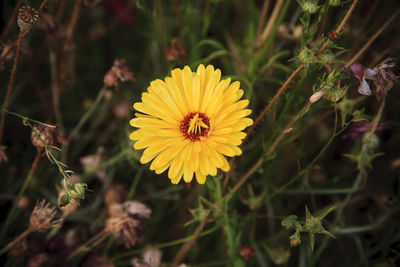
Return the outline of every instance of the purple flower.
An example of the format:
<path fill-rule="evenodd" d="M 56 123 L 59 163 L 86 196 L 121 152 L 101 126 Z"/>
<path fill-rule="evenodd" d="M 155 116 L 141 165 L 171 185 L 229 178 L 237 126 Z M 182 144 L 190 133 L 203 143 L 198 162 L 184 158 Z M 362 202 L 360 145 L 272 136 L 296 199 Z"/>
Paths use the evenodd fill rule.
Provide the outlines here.
<path fill-rule="evenodd" d="M 345 72 L 353 75 L 360 81 L 360 85 L 358 89 L 359 94 L 370 96 L 372 94 L 371 91 L 370 87 L 366 79 L 372 80 L 376 80 L 377 76 L 377 71 L 374 70 L 369 68 L 365 68 L 365 67 L 358 63 L 352 65 L 348 68 L 345 68 Z"/>

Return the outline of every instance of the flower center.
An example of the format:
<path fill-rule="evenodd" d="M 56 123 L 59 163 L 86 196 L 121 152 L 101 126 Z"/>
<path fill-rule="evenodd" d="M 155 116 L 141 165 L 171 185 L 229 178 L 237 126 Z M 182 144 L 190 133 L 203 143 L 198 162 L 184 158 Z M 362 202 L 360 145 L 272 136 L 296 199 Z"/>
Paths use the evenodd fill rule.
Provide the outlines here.
<path fill-rule="evenodd" d="M 204 113 L 196 112 L 192 112 L 187 115 L 183 119 L 180 124 L 180 129 L 183 134 L 185 138 L 189 139 L 194 142 L 200 140 L 200 137 L 205 136 L 207 135 L 209 128 L 210 124 L 210 120 L 209 119 Z"/>

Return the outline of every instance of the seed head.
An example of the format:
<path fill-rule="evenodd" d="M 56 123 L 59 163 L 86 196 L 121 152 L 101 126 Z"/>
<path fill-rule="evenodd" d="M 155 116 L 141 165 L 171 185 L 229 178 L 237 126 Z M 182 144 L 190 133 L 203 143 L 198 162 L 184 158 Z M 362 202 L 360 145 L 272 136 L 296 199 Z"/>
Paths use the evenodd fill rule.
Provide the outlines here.
<path fill-rule="evenodd" d="M 17 22 L 21 32 L 23 32 L 30 29 L 31 26 L 38 20 L 39 16 L 39 14 L 37 10 L 29 6 L 23 6 L 19 9 L 18 13 L 18 17 Z"/>
<path fill-rule="evenodd" d="M 30 219 L 30 226 L 34 231 L 43 232 L 47 230 L 60 224 L 62 220 L 53 220 L 55 215 L 56 215 L 56 211 L 54 207 L 50 207 L 50 204 L 48 203 L 44 200 L 40 201 L 42 202 L 37 203 L 32 212 Z"/>

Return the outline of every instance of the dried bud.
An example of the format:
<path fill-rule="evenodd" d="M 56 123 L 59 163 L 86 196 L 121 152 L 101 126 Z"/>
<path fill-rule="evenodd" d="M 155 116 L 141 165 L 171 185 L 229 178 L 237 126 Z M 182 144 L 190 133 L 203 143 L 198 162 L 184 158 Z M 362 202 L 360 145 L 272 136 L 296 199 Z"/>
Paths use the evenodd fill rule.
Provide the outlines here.
<path fill-rule="evenodd" d="M 241 257 L 245 260 L 248 260 L 254 256 L 254 251 L 252 247 L 248 246 L 243 246 L 242 248 L 241 246 L 239 253 Z"/>
<path fill-rule="evenodd" d="M 162 253 L 159 249 L 149 249 L 145 251 L 142 256 L 142 259 L 134 258 L 133 258 L 131 262 L 134 267 L 158 267 L 161 265 L 161 261 Z"/>
<path fill-rule="evenodd" d="M 32 144 L 38 149 L 43 149 L 45 146 L 45 144 L 49 146 L 53 146 L 55 143 L 53 132 L 54 128 L 47 127 L 43 125 L 39 124 L 41 125 L 37 125 L 33 126 L 33 129 L 31 135 Z"/>
<path fill-rule="evenodd" d="M 46 34 L 53 34 L 57 31 L 58 27 L 57 21 L 56 20 L 52 15 L 45 13 L 41 15 L 41 18 L 39 23 L 39 27 L 42 32 Z"/>
<path fill-rule="evenodd" d="M 324 94 L 327 91 L 325 90 L 320 90 L 316 92 L 309 98 L 310 103 L 314 103 L 320 100 L 320 99 Z"/>
<path fill-rule="evenodd" d="M 117 87 L 118 85 L 118 79 L 124 82 L 125 81 L 135 81 L 135 79 L 132 72 L 131 72 L 124 59 L 120 59 L 122 60 L 115 60 L 114 63 L 113 67 L 108 71 L 104 77 L 104 85 L 107 87 Z"/>
<path fill-rule="evenodd" d="M 22 196 L 19 201 L 17 205 L 19 209 L 24 210 L 28 208 L 30 202 L 28 197 L 24 196 Z"/>
<path fill-rule="evenodd" d="M 39 203 L 37 203 L 30 217 L 30 227 L 35 231 L 43 232 L 49 229 L 58 225 L 59 225 L 62 220 L 53 220 L 55 215 L 56 215 L 56 211 L 54 207 L 51 208 L 49 203 L 48 203 L 44 200 L 43 200 Z"/>
<path fill-rule="evenodd" d="M 18 17 L 17 22 L 21 32 L 23 32 L 27 30 L 29 30 L 33 23 L 34 23 L 38 20 L 39 16 L 39 14 L 37 10 L 29 6 L 23 6 L 19 9 L 18 13 Z"/>
<path fill-rule="evenodd" d="M 45 146 L 45 144 L 49 146 L 54 146 L 56 145 L 56 141 L 61 144 L 66 145 L 68 145 L 68 140 L 59 132 L 58 132 L 54 126 L 47 126 L 40 124 L 38 125 L 34 125 L 33 128 L 31 135 L 31 140 L 33 145 L 38 149 L 43 149 Z"/>
<path fill-rule="evenodd" d="M 127 194 L 127 192 L 125 188 L 126 187 L 121 184 L 116 184 L 109 186 L 105 192 L 104 201 L 107 207 L 112 206 L 110 205 L 122 203 L 125 199 Z"/>
<path fill-rule="evenodd" d="M 186 53 L 179 39 L 176 38 L 172 40 L 171 43 L 170 47 L 169 47 L 166 55 L 167 59 L 167 60 L 172 61 L 180 60 L 186 56 Z"/>
<path fill-rule="evenodd" d="M 129 114 L 130 110 L 131 110 L 131 106 L 129 101 L 125 100 L 123 100 L 115 105 L 113 109 L 113 112 L 116 118 L 117 117 L 119 119 L 126 119 Z"/>

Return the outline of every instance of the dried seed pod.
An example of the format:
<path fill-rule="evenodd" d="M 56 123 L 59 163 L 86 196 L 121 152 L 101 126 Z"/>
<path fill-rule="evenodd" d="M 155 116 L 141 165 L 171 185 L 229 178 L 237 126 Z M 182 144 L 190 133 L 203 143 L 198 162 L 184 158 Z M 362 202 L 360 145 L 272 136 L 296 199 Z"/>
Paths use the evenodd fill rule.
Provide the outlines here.
<path fill-rule="evenodd" d="M 55 145 L 54 135 L 53 133 L 54 129 L 43 125 L 36 125 L 32 127 L 34 129 L 31 134 L 31 136 L 32 144 L 38 149 L 43 149 L 45 146 L 45 144 L 51 146 Z"/>
<path fill-rule="evenodd" d="M 43 232 L 47 230 L 60 224 L 62 220 L 58 219 L 59 220 L 54 220 L 54 218 L 56 214 L 56 210 L 54 207 L 50 207 L 50 206 L 51 205 L 44 200 L 38 203 L 37 203 L 32 212 L 30 218 L 30 226 L 34 231 Z"/>
<path fill-rule="evenodd" d="M 17 22 L 21 32 L 23 32 L 27 30 L 29 30 L 33 23 L 34 23 L 38 20 L 39 16 L 39 14 L 37 10 L 29 6 L 23 6 L 19 9 L 18 13 L 18 17 Z"/>

